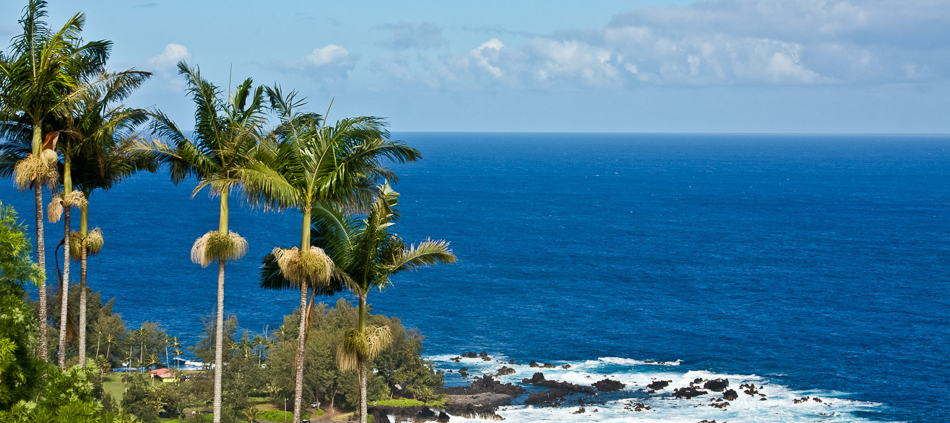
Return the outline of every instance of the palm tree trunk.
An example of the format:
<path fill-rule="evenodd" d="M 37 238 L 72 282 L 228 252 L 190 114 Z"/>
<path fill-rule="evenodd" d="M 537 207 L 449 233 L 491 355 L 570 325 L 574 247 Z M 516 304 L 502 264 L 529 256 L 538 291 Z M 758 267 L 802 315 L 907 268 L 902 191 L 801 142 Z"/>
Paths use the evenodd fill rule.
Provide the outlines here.
<path fill-rule="evenodd" d="M 299 423 L 301 419 L 304 359 L 310 314 L 310 309 L 307 302 L 307 295 L 308 291 L 307 276 L 300 282 L 301 288 L 300 311 L 300 319 L 298 335 L 298 344 L 295 359 L 296 378 L 295 383 L 294 423 Z M 310 241 L 311 211 L 308 207 L 303 207 L 303 215 L 302 238 L 300 250 L 301 257 L 310 253 Z"/>
<path fill-rule="evenodd" d="M 87 262 L 87 245 L 86 241 L 88 222 L 88 209 L 86 203 L 81 206 L 81 213 L 80 234 L 82 238 L 81 243 L 81 264 L 80 287 L 79 324 L 79 363 L 80 367 L 85 368 L 86 362 L 86 328 L 87 320 L 86 311 L 87 307 L 86 286 Z"/>
<path fill-rule="evenodd" d="M 358 354 L 357 358 L 358 360 L 358 377 L 360 385 L 360 423 L 367 423 L 367 375 L 367 364 L 365 358 Z M 365 317 L 366 307 L 366 292 L 359 295 L 358 318 L 358 328 L 361 334 L 365 334 L 366 328 L 366 321 Z"/>
<path fill-rule="evenodd" d="M 215 363 L 213 409 L 213 423 L 221 423 L 222 390 L 223 353 L 224 295 L 225 273 L 225 258 L 219 257 L 217 304 L 216 339 L 215 342 Z M 229 210 L 228 209 L 228 197 L 229 191 L 226 189 L 221 191 L 219 218 L 219 232 L 226 236 L 229 234 L 228 225 Z"/>
<path fill-rule="evenodd" d="M 48 346 L 47 331 L 48 323 L 47 300 L 46 282 L 44 229 L 43 220 L 43 211 L 42 188 L 39 181 L 34 181 L 35 210 L 36 214 L 36 226 L 37 262 L 39 269 L 38 293 L 39 313 L 39 344 L 38 351 L 39 359 L 44 363 L 48 361 Z"/>
<path fill-rule="evenodd" d="M 301 419 L 303 383 L 304 357 L 307 330 L 308 316 L 306 312 L 307 308 L 307 297 L 308 287 L 305 279 L 301 284 L 300 317 L 297 351 L 295 357 L 295 389 L 294 412 L 293 423 L 300 423 Z"/>
<path fill-rule="evenodd" d="M 224 315 L 223 311 L 224 301 L 225 260 L 219 258 L 217 301 L 217 319 L 215 349 L 214 395 L 213 402 L 213 423 L 221 423 L 222 389 L 223 351 L 223 339 L 224 333 L 223 329 L 224 319 Z"/>
<path fill-rule="evenodd" d="M 366 360 L 361 358 L 359 366 L 360 380 L 360 423 L 367 423 L 368 416 L 367 415 L 368 406 L 367 402 L 367 379 L 368 375 L 367 368 L 367 364 Z"/>
<path fill-rule="evenodd" d="M 70 206 L 64 205 L 63 217 L 64 221 L 64 254 L 63 277 L 61 295 L 61 307 L 60 322 L 59 345 L 58 364 L 61 370 L 65 370 L 66 339 L 68 322 L 68 310 L 70 255 Z"/>

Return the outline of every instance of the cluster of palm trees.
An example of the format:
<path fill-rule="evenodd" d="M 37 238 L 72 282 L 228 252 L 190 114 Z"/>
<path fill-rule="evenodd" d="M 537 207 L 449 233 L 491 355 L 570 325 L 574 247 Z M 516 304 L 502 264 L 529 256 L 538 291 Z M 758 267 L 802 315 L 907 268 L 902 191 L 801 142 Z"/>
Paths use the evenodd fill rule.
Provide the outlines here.
<path fill-rule="evenodd" d="M 103 246 L 101 230 L 88 228 L 88 204 L 94 190 L 105 190 L 139 170 L 153 171 L 164 164 L 174 184 L 196 177 L 195 194 L 207 187 L 220 201 L 219 226 L 194 241 L 191 260 L 203 266 L 218 262 L 213 421 L 220 422 L 225 270 L 227 262 L 244 257 L 248 242 L 228 227 L 229 195 L 239 192 L 250 205 L 280 210 L 295 209 L 303 214 L 300 246 L 274 249 L 262 265 L 262 287 L 273 289 L 299 289 L 301 314 L 295 363 L 296 375 L 294 422 L 300 422 L 305 343 L 314 295 L 350 290 L 359 300 L 359 322 L 341 341 L 337 359 L 342 369 L 356 369 L 361 387 L 360 416 L 365 423 L 367 365 L 392 339 L 386 328 L 366 326 L 368 292 L 386 287 L 391 274 L 425 265 L 455 261 L 447 242 L 427 240 L 416 246 L 408 246 L 393 232 L 398 196 L 387 181 L 397 179 L 384 165 L 388 162 L 406 163 L 420 159 L 419 151 L 390 138 L 382 120 L 372 117 L 346 118 L 329 126 L 320 114 L 302 111 L 306 103 L 295 91 L 285 92 L 278 86 L 255 88 L 249 77 L 225 97 L 222 89 L 201 77 L 200 70 L 181 61 L 177 66 L 187 82 L 187 91 L 196 106 L 194 130 L 186 133 L 165 113 L 125 107 L 119 103 L 151 75 L 142 71 L 106 72 L 110 41 L 83 42 L 80 37 L 85 17 L 77 13 L 57 32 L 44 23 L 46 1 L 33 0 L 23 9 L 23 33 L 13 39 L 10 53 L 0 55 L 0 176 L 13 176 L 20 189 L 33 189 L 36 204 L 37 262 L 45 270 L 43 232 L 42 187 L 47 187 L 55 194 L 48 210 L 51 221 L 64 218 L 64 265 L 60 291 L 62 314 L 58 354 L 60 367 L 64 368 L 66 331 L 78 326 L 80 365 L 85 366 L 85 306 L 86 260 Z M 68 323 L 69 258 L 81 261 L 79 322 Z M 39 287 L 40 321 L 47 322 L 45 281 Z M 146 141 L 134 131 L 147 122 L 158 140 Z M 79 232 L 70 231 L 70 208 L 81 210 Z M 41 324 L 39 358 L 47 360 L 45 324 Z M 267 129 L 270 114 L 280 120 L 274 128 Z"/>
<path fill-rule="evenodd" d="M 91 194 L 98 189 L 107 189 L 140 169 L 154 170 L 154 161 L 145 154 L 131 150 L 130 131 L 148 119 L 146 110 L 125 107 L 119 103 L 151 75 L 147 72 L 138 71 L 108 72 L 105 66 L 111 49 L 110 41 L 83 42 L 80 36 L 86 18 L 80 13 L 72 16 L 61 29 L 55 30 L 45 23 L 46 3 L 41 0 L 32 0 L 25 8 L 21 21 L 23 33 L 13 38 L 10 53 L 0 53 L 0 135 L 3 143 L 0 152 L 0 176 L 13 176 L 19 188 L 35 192 L 37 259 L 43 282 L 39 284 L 39 319 L 45 323 L 48 319 L 46 286 L 42 188 L 47 187 L 55 194 L 49 206 L 49 220 L 64 219 L 64 261 L 60 294 L 61 318 L 59 334 L 58 365 L 65 369 L 66 336 L 78 327 L 80 365 L 85 365 L 86 265 L 87 256 L 97 254 L 103 245 L 101 230 L 88 228 L 88 205 Z M 70 259 L 81 261 L 79 322 L 68 323 L 68 292 L 70 276 Z M 45 361 L 48 353 L 46 324 L 40 324 L 38 354 Z M 80 232 L 71 231 L 70 212 L 73 207 L 81 209 Z"/>

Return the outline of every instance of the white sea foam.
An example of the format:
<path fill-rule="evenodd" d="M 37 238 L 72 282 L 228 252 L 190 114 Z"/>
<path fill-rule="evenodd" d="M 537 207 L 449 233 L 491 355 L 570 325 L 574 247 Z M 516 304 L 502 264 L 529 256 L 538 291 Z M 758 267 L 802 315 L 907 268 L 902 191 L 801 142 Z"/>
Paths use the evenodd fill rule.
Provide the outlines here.
<path fill-rule="evenodd" d="M 515 374 L 495 377 L 503 383 L 521 384 L 521 380 L 539 372 L 547 379 L 587 386 L 604 379 L 616 380 L 626 385 L 621 391 L 599 394 L 593 398 L 576 395 L 571 396 L 563 402 L 571 406 L 551 407 L 522 405 L 524 397 L 513 400 L 513 405 L 499 408 L 497 414 L 512 423 L 531 422 L 686 422 L 693 423 L 703 420 L 727 421 L 732 423 L 747 422 L 858 422 L 873 421 L 859 416 L 857 412 L 878 410 L 884 405 L 848 399 L 846 393 L 815 390 L 794 390 L 762 376 L 718 373 L 706 370 L 683 369 L 680 361 L 662 364 L 646 363 L 642 360 L 610 357 L 574 362 L 557 362 L 557 368 L 536 368 L 523 363 L 514 365 L 499 360 L 461 359 L 457 363 L 451 360 L 457 356 L 429 356 L 439 369 L 449 371 L 457 385 L 467 382 L 458 375 L 458 368 L 467 367 L 470 375 L 494 374 L 503 366 L 515 369 Z M 706 390 L 707 394 L 688 399 L 678 399 L 673 396 L 674 389 L 687 387 L 697 380 L 726 379 L 730 382 L 728 388 L 737 391 L 738 398 L 728 401 L 729 405 L 723 408 L 712 407 L 722 402 L 723 393 Z M 667 387 L 653 392 L 646 386 L 655 381 L 671 381 Z M 480 422 L 489 420 L 452 416 L 453 422 Z M 754 384 L 757 393 L 752 395 L 745 393 L 743 385 Z M 635 411 L 637 403 L 651 408 Z M 577 399 L 584 399 L 585 405 L 579 405 Z"/>
<path fill-rule="evenodd" d="M 632 366 L 643 365 L 666 366 L 678 366 L 681 364 L 681 360 L 671 361 L 673 362 L 653 360 L 638 360 L 626 358 L 614 357 L 602 357 L 597 360 L 604 363 Z"/>

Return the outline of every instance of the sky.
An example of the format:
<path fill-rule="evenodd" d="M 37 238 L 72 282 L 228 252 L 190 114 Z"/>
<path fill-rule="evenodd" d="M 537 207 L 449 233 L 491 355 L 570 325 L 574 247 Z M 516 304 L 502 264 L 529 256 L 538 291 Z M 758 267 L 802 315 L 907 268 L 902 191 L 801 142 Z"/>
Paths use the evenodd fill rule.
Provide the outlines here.
<path fill-rule="evenodd" d="M 392 131 L 764 133 L 950 133 L 950 0 L 712 0 L 579 1 L 541 0 L 421 1 L 215 0 L 49 0 L 47 22 L 58 28 L 75 12 L 86 13 L 85 40 L 106 39 L 114 42 L 109 66 L 113 71 L 135 67 L 155 74 L 126 104 L 162 109 L 184 128 L 193 126 L 193 109 L 175 65 L 180 59 L 197 66 L 209 81 L 226 88 L 252 76 L 256 84 L 278 85 L 308 98 L 308 109 L 324 114 L 333 99 L 329 120 L 364 114 L 385 117 Z M 4 0 L 0 6 L 0 41 L 16 36 L 25 0 Z"/>

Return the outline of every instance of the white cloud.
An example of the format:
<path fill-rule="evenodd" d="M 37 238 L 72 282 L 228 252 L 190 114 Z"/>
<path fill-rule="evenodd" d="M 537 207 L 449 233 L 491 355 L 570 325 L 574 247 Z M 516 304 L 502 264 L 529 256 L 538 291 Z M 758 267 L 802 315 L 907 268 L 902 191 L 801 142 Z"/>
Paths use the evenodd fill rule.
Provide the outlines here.
<path fill-rule="evenodd" d="M 335 62 L 339 63 L 346 60 L 350 53 L 343 47 L 331 44 L 321 48 L 315 48 L 311 54 L 307 56 L 307 63 L 312 66 L 317 67 L 325 66 L 333 64 Z"/>
<path fill-rule="evenodd" d="M 498 59 L 504 46 L 502 42 L 496 38 L 492 38 L 479 46 L 479 47 L 471 51 L 471 55 L 475 58 L 476 64 L 496 77 L 501 77 L 503 73 L 500 68 L 492 64 L 492 62 L 496 62 Z"/>
<path fill-rule="evenodd" d="M 615 85 L 619 83 L 618 77 L 619 73 L 616 65 L 621 61 L 607 49 L 592 46 L 576 40 L 564 40 L 537 39 L 531 41 L 528 48 L 540 57 L 536 76 L 541 81 L 563 80 L 579 79 L 589 86 L 602 87 Z"/>
<path fill-rule="evenodd" d="M 421 54 L 414 57 L 393 57 L 390 76 L 401 81 L 423 81 L 428 86 L 491 85 L 501 81 L 508 87 L 537 87 L 612 88 L 645 85 L 685 86 L 796 85 L 875 83 L 891 83 L 950 77 L 950 38 L 946 37 L 945 22 L 950 21 L 950 2 L 930 0 L 713 0 L 697 2 L 685 7 L 647 8 L 618 15 L 602 27 L 579 30 L 566 29 L 546 35 L 515 37 L 524 41 L 507 45 L 495 37 L 465 53 Z"/>
<path fill-rule="evenodd" d="M 352 54 L 344 47 L 332 43 L 323 47 L 314 48 L 311 53 L 300 59 L 277 65 L 278 69 L 286 72 L 301 73 L 314 80 L 327 84 L 339 83 L 347 79 L 359 60 L 358 55 Z"/>
<path fill-rule="evenodd" d="M 186 47 L 182 45 L 173 43 L 170 43 L 166 45 L 161 54 L 158 55 L 149 59 L 149 64 L 156 67 L 160 71 L 166 71 L 173 68 L 177 65 L 178 62 L 183 60 L 187 61 L 191 59 L 191 55 Z"/>

